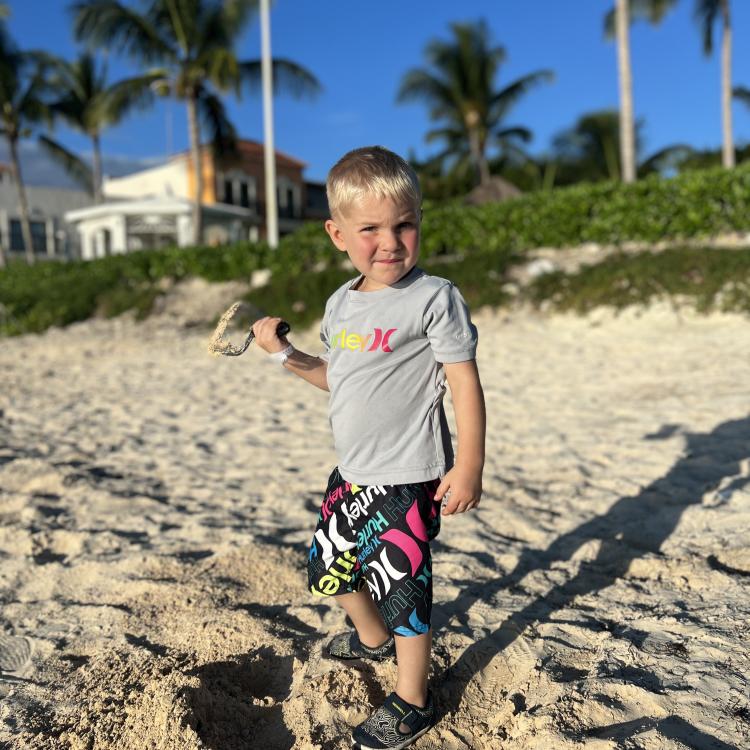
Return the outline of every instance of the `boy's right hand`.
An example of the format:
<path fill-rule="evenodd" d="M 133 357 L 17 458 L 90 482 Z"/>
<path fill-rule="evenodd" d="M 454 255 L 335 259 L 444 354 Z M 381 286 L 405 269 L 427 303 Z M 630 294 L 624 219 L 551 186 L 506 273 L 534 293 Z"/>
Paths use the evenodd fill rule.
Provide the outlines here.
<path fill-rule="evenodd" d="M 255 322 L 252 326 L 252 330 L 254 334 L 256 343 L 268 353 L 273 353 L 282 351 L 289 346 L 289 341 L 284 337 L 279 337 L 276 333 L 277 328 L 282 319 L 278 317 L 264 317 Z"/>

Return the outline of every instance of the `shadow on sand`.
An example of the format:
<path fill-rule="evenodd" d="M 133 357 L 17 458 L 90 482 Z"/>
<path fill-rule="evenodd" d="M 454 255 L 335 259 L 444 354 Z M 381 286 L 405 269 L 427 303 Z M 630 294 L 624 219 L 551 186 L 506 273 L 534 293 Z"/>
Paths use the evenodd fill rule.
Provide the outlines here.
<path fill-rule="evenodd" d="M 237 660 L 209 663 L 188 673 L 200 677 L 200 687 L 187 689 L 182 693 L 193 714 L 191 724 L 207 750 L 245 750 L 254 746 L 266 750 L 291 750 L 295 745 L 295 737 L 285 725 L 281 702 L 288 697 L 292 682 L 293 656 L 278 656 L 270 647 L 262 647 Z"/>
<path fill-rule="evenodd" d="M 646 486 L 635 496 L 622 497 L 603 515 L 595 517 L 556 539 L 546 550 L 524 549 L 514 569 L 507 574 L 465 589 L 450 605 L 450 615 L 466 622 L 465 614 L 474 602 L 481 601 L 489 604 L 498 591 L 519 586 L 524 577 L 532 571 L 550 569 L 554 563 L 569 560 L 581 546 L 591 540 L 600 540 L 600 547 L 596 559 L 583 565 L 575 576 L 513 614 L 492 632 L 469 646 L 437 680 L 440 692 L 441 713 L 456 712 L 468 683 L 489 664 L 496 654 L 507 648 L 530 623 L 546 622 L 554 612 L 569 606 L 577 596 L 595 593 L 611 585 L 626 574 L 632 562 L 645 555 L 663 556 L 659 549 L 676 527 L 684 511 L 691 506 L 700 505 L 704 494 L 726 479 L 732 479 L 718 494 L 720 503 L 728 501 L 732 492 L 750 483 L 740 463 L 750 456 L 750 417 L 723 422 L 709 433 L 685 433 L 686 445 L 684 453 L 663 477 Z M 652 726 L 657 727 L 661 733 L 679 740 L 691 747 L 730 750 L 731 746 L 705 734 L 677 716 L 657 721 L 649 720 L 593 730 L 592 736 L 614 738 L 631 736 Z M 667 425 L 654 434 L 645 436 L 645 440 L 667 439 L 679 430 L 674 425 Z"/>

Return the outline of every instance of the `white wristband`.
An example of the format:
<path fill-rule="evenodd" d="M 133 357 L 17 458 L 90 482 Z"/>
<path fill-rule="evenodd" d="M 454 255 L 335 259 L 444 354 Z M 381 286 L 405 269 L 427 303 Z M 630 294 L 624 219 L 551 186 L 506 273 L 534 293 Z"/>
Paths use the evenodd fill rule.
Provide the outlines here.
<path fill-rule="evenodd" d="M 290 344 L 288 347 L 283 350 L 278 352 L 270 353 L 269 356 L 272 360 L 276 361 L 280 364 L 283 365 L 294 351 L 294 346 Z"/>

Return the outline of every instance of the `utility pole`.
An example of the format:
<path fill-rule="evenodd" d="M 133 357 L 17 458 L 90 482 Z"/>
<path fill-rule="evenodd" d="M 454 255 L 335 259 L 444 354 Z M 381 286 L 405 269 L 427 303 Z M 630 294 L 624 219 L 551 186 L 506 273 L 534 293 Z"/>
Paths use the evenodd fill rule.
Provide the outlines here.
<path fill-rule="evenodd" d="M 273 123 L 272 70 L 269 0 L 261 0 L 260 4 L 261 14 L 261 48 L 263 103 L 265 183 L 267 242 L 273 248 L 278 247 L 278 220 L 276 190 L 276 177 Z"/>

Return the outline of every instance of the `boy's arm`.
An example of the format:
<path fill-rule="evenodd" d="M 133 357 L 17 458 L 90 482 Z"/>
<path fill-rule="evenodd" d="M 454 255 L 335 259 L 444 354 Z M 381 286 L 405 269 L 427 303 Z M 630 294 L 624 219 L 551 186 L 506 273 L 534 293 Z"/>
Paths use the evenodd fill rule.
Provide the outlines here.
<path fill-rule="evenodd" d="M 284 365 L 284 367 L 313 385 L 325 391 L 329 390 L 327 379 L 327 362 L 319 357 L 313 356 L 295 349 L 289 356 Z"/>
<path fill-rule="evenodd" d="M 484 398 L 475 359 L 463 362 L 443 364 L 452 396 L 458 434 L 457 455 L 454 467 L 443 477 L 436 494 L 436 500 L 441 500 L 450 489 L 450 496 L 442 515 L 450 515 L 457 512 L 461 513 L 474 507 L 479 503 L 482 491 L 482 475 L 485 453 L 485 437 L 486 419 Z"/>
<path fill-rule="evenodd" d="M 284 367 L 313 385 L 325 391 L 329 390 L 327 379 L 327 362 L 321 358 L 304 353 L 295 349 L 289 356 L 284 364 Z M 255 334 L 255 339 L 258 345 L 268 353 L 273 353 L 282 351 L 290 345 L 288 340 L 284 337 L 280 338 L 276 335 L 276 329 L 282 318 L 265 317 L 255 322 L 252 327 Z"/>

